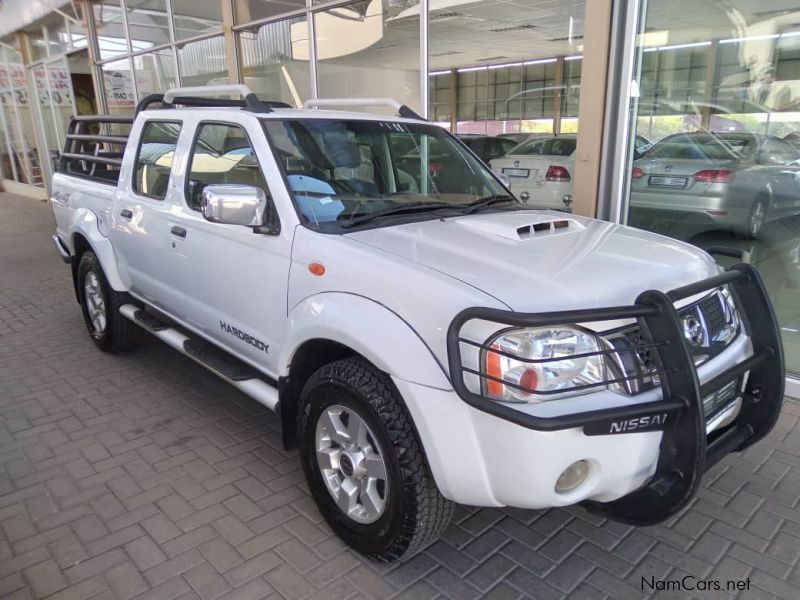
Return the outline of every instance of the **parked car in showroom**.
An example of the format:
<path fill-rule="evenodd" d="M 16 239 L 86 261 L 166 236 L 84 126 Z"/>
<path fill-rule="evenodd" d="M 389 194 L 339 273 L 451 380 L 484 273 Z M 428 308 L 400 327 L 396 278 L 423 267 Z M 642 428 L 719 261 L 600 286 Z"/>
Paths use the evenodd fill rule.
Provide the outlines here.
<path fill-rule="evenodd" d="M 573 133 L 560 136 L 537 137 L 522 143 L 510 150 L 506 156 L 491 161 L 490 166 L 494 172 L 507 178 L 511 190 L 515 196 L 524 202 L 534 206 L 560 209 L 565 208 L 564 198 L 572 192 L 572 173 L 574 169 L 574 155 L 577 139 Z"/>
<path fill-rule="evenodd" d="M 517 145 L 514 141 L 506 138 L 477 134 L 457 134 L 457 137 L 463 142 L 484 162 L 489 164 L 491 160 L 505 156 L 507 152 Z"/>
<path fill-rule="evenodd" d="M 685 132 L 668 136 L 655 144 L 644 157 L 633 163 L 631 178 L 630 208 L 639 217 L 679 219 L 717 229 L 729 230 L 752 239 L 758 236 L 765 222 L 800 212 L 800 154 L 792 145 L 774 136 L 746 133 Z"/>
<path fill-rule="evenodd" d="M 396 102 L 383 99 L 310 100 L 303 110 L 261 101 L 243 85 L 178 89 L 141 100 L 136 117 L 74 116 L 53 182 L 54 247 L 71 271 L 74 290 L 90 339 L 103 352 L 131 350 L 146 331 L 280 415 L 285 447 L 297 447 L 309 490 L 327 524 L 351 547 L 375 560 L 392 561 L 421 551 L 444 532 L 457 504 L 535 509 L 581 503 L 603 518 L 644 525 L 670 518 L 692 501 L 705 471 L 730 452 L 747 448 L 772 430 L 782 406 L 784 369 L 778 324 L 757 270 L 744 263 L 722 272 L 709 254 L 686 243 L 620 225 L 526 206 L 513 197 L 491 170 L 449 133 Z M 333 106 L 373 105 L 377 101 L 395 108 L 398 117 L 324 109 Z M 132 125 L 129 135 L 112 133 L 117 125 Z M 199 95 L 240 95 L 226 101 Z"/>

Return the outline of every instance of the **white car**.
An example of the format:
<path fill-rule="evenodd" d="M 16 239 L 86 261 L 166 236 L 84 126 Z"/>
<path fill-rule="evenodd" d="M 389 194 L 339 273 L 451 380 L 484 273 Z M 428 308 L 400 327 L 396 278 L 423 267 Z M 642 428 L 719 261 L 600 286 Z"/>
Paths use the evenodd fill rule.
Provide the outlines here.
<path fill-rule="evenodd" d="M 690 502 L 707 467 L 760 439 L 773 427 L 782 406 L 784 369 L 777 323 L 757 271 L 745 264 L 721 273 L 711 256 L 693 246 L 647 232 L 559 212 L 532 209 L 513 198 L 495 175 L 454 136 L 393 101 L 398 118 L 319 109 L 329 104 L 359 105 L 359 100 L 311 101 L 301 110 L 260 102 L 244 85 L 168 90 L 157 109 L 144 99 L 136 118 L 75 116 L 53 180 L 54 246 L 72 273 L 76 296 L 91 340 L 104 352 L 131 350 L 146 331 L 279 414 L 286 447 L 297 446 L 310 491 L 328 525 L 355 550 L 382 562 L 410 556 L 437 539 L 447 526 L 456 503 L 538 509 L 584 502 L 595 513 L 628 523 L 649 524 L 669 518 Z M 227 102 L 195 96 L 235 92 L 243 98 Z M 130 135 L 114 134 L 113 126 L 131 124 Z"/>
<path fill-rule="evenodd" d="M 572 179 L 575 161 L 574 157 L 577 140 L 576 135 L 566 135 L 541 137 L 528 140 L 511 149 L 504 157 L 492 160 L 490 164 L 493 171 L 505 177 L 513 194 L 522 201 L 533 206 L 560 209 L 568 208 L 569 204 L 564 202 L 566 196 L 570 196 L 572 192 Z"/>

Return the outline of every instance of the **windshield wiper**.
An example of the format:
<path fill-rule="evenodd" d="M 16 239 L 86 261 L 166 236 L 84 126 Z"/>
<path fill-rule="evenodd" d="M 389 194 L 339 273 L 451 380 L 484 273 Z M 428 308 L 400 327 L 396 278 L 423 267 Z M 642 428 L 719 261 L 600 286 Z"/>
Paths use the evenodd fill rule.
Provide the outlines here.
<path fill-rule="evenodd" d="M 497 203 L 513 201 L 518 202 L 516 198 L 510 195 L 504 194 L 499 195 L 494 195 L 481 198 L 466 205 L 465 214 L 471 214 L 485 208 Z"/>
<path fill-rule="evenodd" d="M 346 221 L 342 223 L 341 228 L 350 228 L 380 217 L 398 214 L 420 212 L 424 212 L 446 208 L 459 208 L 452 204 L 441 202 L 432 203 L 428 202 L 418 202 L 391 207 L 371 213 L 363 214 L 359 216 L 352 216 Z"/>

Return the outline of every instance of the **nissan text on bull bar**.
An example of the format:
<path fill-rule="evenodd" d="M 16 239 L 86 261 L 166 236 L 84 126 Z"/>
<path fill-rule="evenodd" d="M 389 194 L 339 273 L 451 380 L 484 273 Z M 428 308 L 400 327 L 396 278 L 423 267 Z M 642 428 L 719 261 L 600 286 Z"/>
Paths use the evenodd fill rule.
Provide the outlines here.
<path fill-rule="evenodd" d="M 782 404 L 784 368 L 778 325 L 758 272 L 746 263 L 721 271 L 709 254 L 688 244 L 632 228 L 520 203 L 478 158 L 455 137 L 390 99 L 314 100 L 299 109 L 260 100 L 243 85 L 176 89 L 141 101 L 135 117 L 80 116 L 72 119 L 51 192 L 57 228 L 53 241 L 59 256 L 71 267 L 76 296 L 92 341 L 107 353 L 132 349 L 146 331 L 280 415 L 285 446 L 298 448 L 309 489 L 328 524 L 349 546 L 380 562 L 410 557 L 437 539 L 449 523 L 455 504 L 536 509 L 579 504 L 608 518 L 639 525 L 661 522 L 688 505 L 709 466 L 763 438 L 776 422 Z M 335 106 L 386 105 L 400 116 L 333 110 Z"/>

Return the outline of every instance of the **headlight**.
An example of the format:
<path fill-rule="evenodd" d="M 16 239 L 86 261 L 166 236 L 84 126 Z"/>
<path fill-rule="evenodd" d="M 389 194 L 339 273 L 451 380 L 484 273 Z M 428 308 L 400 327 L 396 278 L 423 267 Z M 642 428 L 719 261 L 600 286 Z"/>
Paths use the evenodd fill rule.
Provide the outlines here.
<path fill-rule="evenodd" d="M 600 345 L 595 335 L 575 327 L 560 327 L 503 330 L 484 344 L 492 349 L 481 350 L 481 371 L 489 377 L 482 378 L 482 393 L 491 399 L 509 402 L 538 402 L 597 390 L 606 379 L 603 355 L 591 354 L 600 351 Z M 584 390 L 575 390 L 574 388 L 593 384 L 597 386 Z"/>

